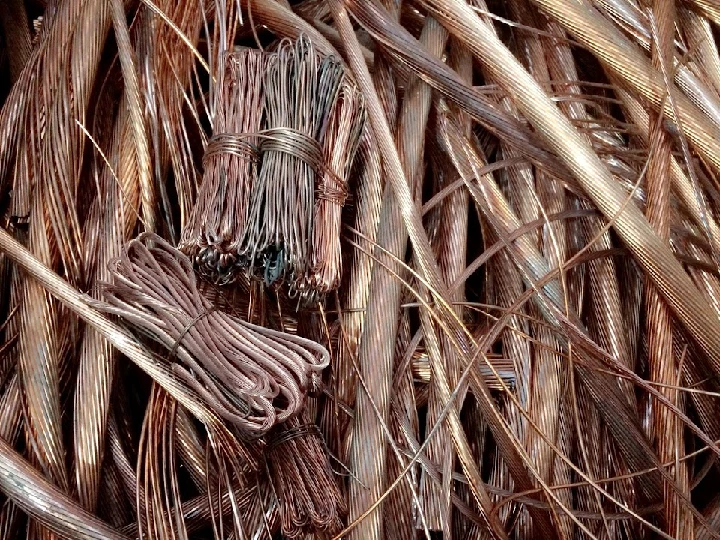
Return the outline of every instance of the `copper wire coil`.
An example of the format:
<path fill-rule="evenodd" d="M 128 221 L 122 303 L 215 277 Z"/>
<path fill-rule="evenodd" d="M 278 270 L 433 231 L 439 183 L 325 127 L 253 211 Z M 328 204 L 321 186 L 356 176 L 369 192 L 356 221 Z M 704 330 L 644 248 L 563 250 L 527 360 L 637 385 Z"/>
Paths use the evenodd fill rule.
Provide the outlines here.
<path fill-rule="evenodd" d="M 167 361 L 172 362 L 173 373 L 197 392 L 220 416 L 233 423 L 248 436 L 256 437 L 265 433 L 275 424 L 284 421 L 298 413 L 304 404 L 306 394 L 317 385 L 318 373 L 329 364 L 329 356 L 325 348 L 309 340 L 248 323 L 218 310 L 199 292 L 190 259 L 156 235 L 144 234 L 126 246 L 121 257 L 112 263 L 113 283 L 105 286 L 106 310 L 117 315 L 132 329 L 168 349 Z"/>

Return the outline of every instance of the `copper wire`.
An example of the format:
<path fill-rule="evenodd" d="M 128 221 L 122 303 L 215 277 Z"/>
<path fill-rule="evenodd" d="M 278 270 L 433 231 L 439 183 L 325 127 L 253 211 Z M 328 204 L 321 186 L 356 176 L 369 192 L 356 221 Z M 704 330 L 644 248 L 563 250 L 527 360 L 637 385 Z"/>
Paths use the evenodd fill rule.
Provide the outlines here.
<path fill-rule="evenodd" d="M 199 293 L 191 262 L 186 256 L 156 235 L 143 234 L 124 248 L 122 255 L 111 264 L 113 283 L 105 286 L 106 310 L 117 315 L 136 332 L 158 343 L 170 351 L 173 373 L 199 394 L 220 416 L 234 424 L 248 436 L 259 436 L 268 431 L 275 423 L 282 422 L 299 412 L 304 403 L 306 394 L 315 384 L 321 370 L 328 365 L 329 356 L 325 348 L 309 340 L 248 323 L 213 308 L 211 303 Z"/>
<path fill-rule="evenodd" d="M 327 450 L 318 427 L 313 424 L 302 423 L 299 419 L 295 418 L 285 424 L 277 427 L 270 433 L 268 441 L 268 468 L 273 485 L 280 504 L 281 531 L 287 538 L 299 538 L 306 534 L 322 532 L 332 534 L 337 532 L 343 527 L 343 520 L 347 513 L 347 506 L 335 480 Z"/>
<path fill-rule="evenodd" d="M 347 179 L 364 125 L 364 111 L 360 94 L 345 76 L 342 64 L 333 56 L 320 58 L 309 39 L 303 35 L 296 41 L 282 40 L 274 52 L 243 50 L 228 56 L 224 76 L 219 82 L 216 122 L 203 158 L 205 175 L 192 216 L 183 231 L 180 248 L 193 259 L 201 275 L 218 284 L 226 284 L 236 280 L 240 266 L 269 286 L 287 280 L 291 297 L 299 295 L 306 304 L 338 286 L 341 272 L 340 247 L 340 217 L 348 192 Z"/>
<path fill-rule="evenodd" d="M 340 239 L 340 231 L 342 211 L 348 192 L 347 179 L 358 148 L 365 121 L 364 107 L 361 96 L 353 85 L 345 78 L 340 87 L 337 100 L 329 117 L 327 130 L 324 137 L 324 151 L 327 168 L 320 178 L 317 188 L 317 198 L 314 210 L 314 225 L 312 241 L 312 269 L 311 288 L 319 294 L 324 294 L 339 287 L 342 270 L 342 263 Z"/>
<path fill-rule="evenodd" d="M 246 49 L 228 54 L 216 97 L 216 112 L 213 137 L 209 140 L 203 160 L 204 174 L 197 200 L 189 220 L 182 232 L 179 248 L 193 259 L 201 275 L 217 283 L 225 284 L 235 280 L 237 275 L 237 246 L 245 231 L 250 195 L 257 178 L 257 142 L 253 134 L 260 131 L 264 105 L 263 92 L 263 77 L 267 56 L 260 51 Z"/>
<path fill-rule="evenodd" d="M 268 70 L 266 79 L 267 127 L 275 136 L 264 143 L 266 148 L 260 168 L 257 188 L 254 192 L 251 204 L 251 225 L 243 242 L 243 250 L 250 268 L 265 267 L 264 280 L 269 285 L 287 276 L 290 289 L 303 288 L 303 281 L 310 268 L 309 241 L 312 234 L 312 215 L 317 165 L 321 159 L 321 149 L 317 141 L 322 123 L 333 98 L 343 70 L 331 57 L 321 62 L 308 38 L 301 37 L 295 43 L 282 41 Z"/>

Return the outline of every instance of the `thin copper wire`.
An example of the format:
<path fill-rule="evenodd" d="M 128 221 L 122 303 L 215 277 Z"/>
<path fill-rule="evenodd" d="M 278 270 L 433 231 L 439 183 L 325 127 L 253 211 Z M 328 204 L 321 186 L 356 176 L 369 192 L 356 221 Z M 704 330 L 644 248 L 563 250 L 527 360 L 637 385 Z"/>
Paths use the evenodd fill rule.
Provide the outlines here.
<path fill-rule="evenodd" d="M 342 271 L 342 262 L 340 236 L 342 210 L 349 191 L 347 180 L 358 148 L 365 121 L 362 97 L 352 83 L 345 76 L 340 86 L 337 97 L 329 114 L 328 123 L 323 136 L 323 151 L 326 168 L 322 173 L 316 189 L 317 193 L 315 202 L 312 244 L 312 268 L 310 272 L 309 287 L 319 295 L 323 295 L 339 287 Z"/>
<path fill-rule="evenodd" d="M 341 63 L 331 56 L 320 59 L 308 37 L 302 36 L 295 43 L 283 39 L 273 53 L 247 50 L 227 56 L 228 72 L 218 83 L 215 126 L 204 155 L 205 179 L 188 226 L 184 229 L 180 247 L 193 258 L 201 274 L 220 285 L 236 280 L 240 266 L 270 286 L 287 278 L 291 297 L 299 294 L 307 304 L 338 286 L 341 270 L 339 238 L 340 214 L 348 194 L 347 179 L 358 146 L 364 118 L 360 95 L 346 78 Z"/>
<path fill-rule="evenodd" d="M 264 74 L 268 56 L 250 48 L 227 54 L 216 94 L 216 114 L 213 128 L 214 134 L 208 143 L 203 161 L 204 169 L 203 179 L 193 211 L 182 233 L 180 249 L 192 258 L 201 275 L 217 283 L 226 284 L 235 280 L 238 269 L 237 250 L 247 227 L 249 199 L 257 180 L 257 138 L 251 134 L 260 131 L 264 107 Z"/>
<path fill-rule="evenodd" d="M 291 297 L 298 295 L 307 300 L 313 299 L 311 271 L 313 263 L 312 255 L 314 227 L 315 190 L 320 186 L 320 193 L 328 198 L 345 199 L 341 191 L 334 195 L 329 181 L 322 183 L 317 179 L 324 177 L 323 171 L 334 172 L 324 161 L 322 146 L 326 123 L 335 102 L 344 71 L 341 64 L 333 57 L 320 59 L 309 39 L 302 35 L 295 43 L 283 40 L 269 64 L 265 81 L 268 137 L 262 141 L 262 160 L 258 176 L 257 188 L 253 191 L 248 229 L 242 243 L 242 255 L 252 274 L 261 275 L 268 286 L 286 278 Z"/>

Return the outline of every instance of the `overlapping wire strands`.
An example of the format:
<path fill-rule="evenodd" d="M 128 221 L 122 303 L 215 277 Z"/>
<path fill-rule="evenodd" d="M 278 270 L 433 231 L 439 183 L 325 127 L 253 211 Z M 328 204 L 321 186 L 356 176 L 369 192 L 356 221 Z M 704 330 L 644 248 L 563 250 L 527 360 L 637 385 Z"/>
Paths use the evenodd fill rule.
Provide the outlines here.
<path fill-rule="evenodd" d="M 707 539 L 720 536 L 718 477 L 720 338 L 719 210 L 720 138 L 720 12 L 710 0 L 438 0 L 42 1 L 7 0 L 0 7 L 0 538 L 391 538 L 656 538 Z"/>

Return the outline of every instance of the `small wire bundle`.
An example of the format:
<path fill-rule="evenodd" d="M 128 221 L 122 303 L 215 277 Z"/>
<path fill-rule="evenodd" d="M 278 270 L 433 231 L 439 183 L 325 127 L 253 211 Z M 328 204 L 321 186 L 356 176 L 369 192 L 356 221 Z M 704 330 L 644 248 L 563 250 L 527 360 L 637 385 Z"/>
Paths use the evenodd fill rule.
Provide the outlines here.
<path fill-rule="evenodd" d="M 195 207 L 182 234 L 180 249 L 193 259 L 200 274 L 211 281 L 220 284 L 227 284 L 237 277 L 237 255 L 247 222 L 248 203 L 257 178 L 257 134 L 260 130 L 264 107 L 264 77 L 267 54 L 247 48 L 227 54 L 224 71 L 221 75 L 215 100 L 216 112 L 213 129 L 214 134 L 208 143 L 203 160 L 204 176 Z"/>
<path fill-rule="evenodd" d="M 362 96 L 347 78 L 344 78 L 330 114 L 323 145 L 326 167 L 318 184 L 317 197 L 314 212 L 314 224 L 312 244 L 312 263 L 311 282 L 307 288 L 321 295 L 335 289 L 339 286 L 342 270 L 342 262 L 340 240 L 341 215 L 348 193 L 347 179 L 355 157 L 365 123 L 365 115 Z"/>
<path fill-rule="evenodd" d="M 174 373 L 205 400 L 221 417 L 231 422 L 249 437 L 263 436 L 274 424 L 286 421 L 301 410 L 307 394 L 316 387 L 320 372 L 329 364 L 329 354 L 325 348 L 310 340 L 251 324 L 214 309 L 211 303 L 198 290 L 191 261 L 181 252 L 156 235 L 145 233 L 126 245 L 120 257 L 110 263 L 114 284 L 105 284 L 106 311 L 119 316 L 128 326 L 169 350 Z"/>
<path fill-rule="evenodd" d="M 277 427 L 269 434 L 267 459 L 270 477 L 280 504 L 281 529 L 284 536 L 295 538 L 320 531 L 330 534 L 338 533 L 343 528 L 343 521 L 347 513 L 347 506 L 334 478 L 327 451 L 321 433 L 315 424 L 302 423 L 298 418 L 294 418 L 283 425 Z"/>

